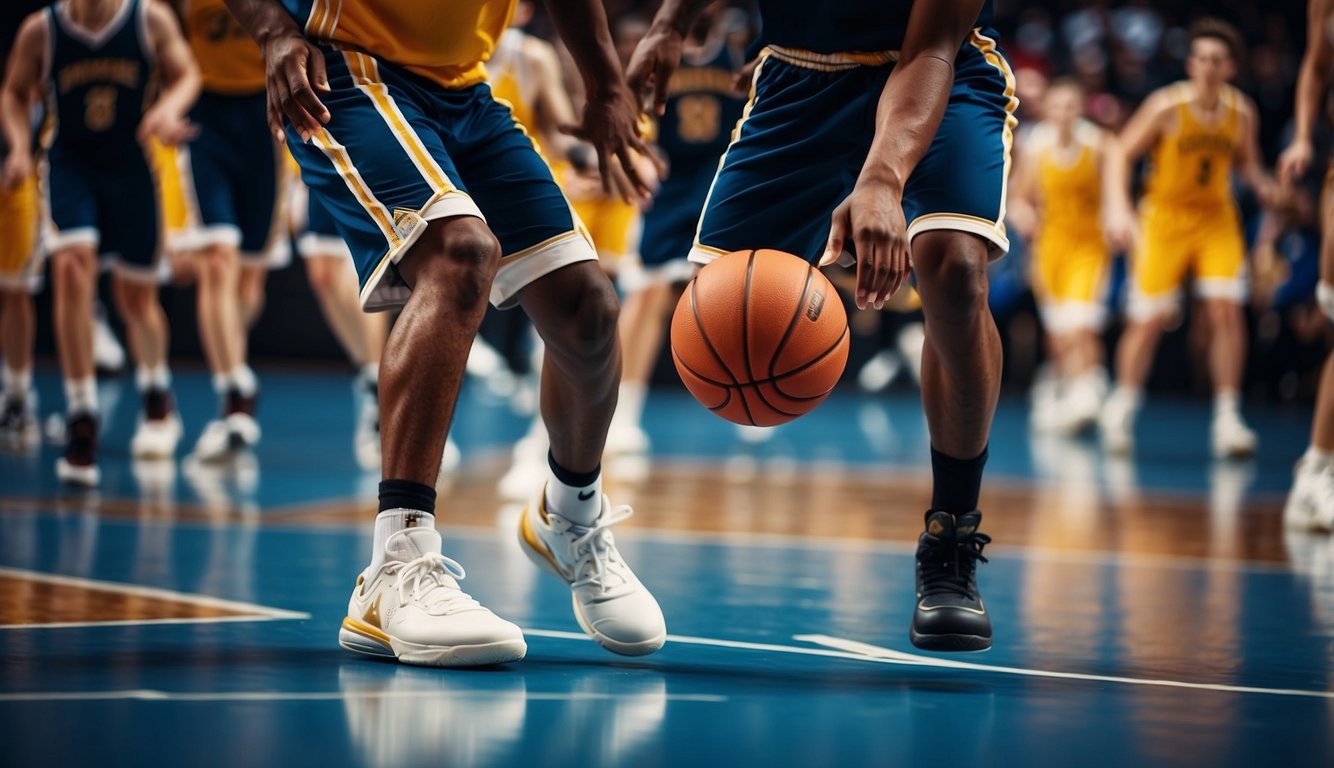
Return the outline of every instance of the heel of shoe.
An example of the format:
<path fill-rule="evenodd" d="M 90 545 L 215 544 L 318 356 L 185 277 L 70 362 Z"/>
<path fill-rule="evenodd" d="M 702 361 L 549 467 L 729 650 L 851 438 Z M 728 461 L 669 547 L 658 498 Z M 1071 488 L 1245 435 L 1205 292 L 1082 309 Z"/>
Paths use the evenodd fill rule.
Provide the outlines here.
<path fill-rule="evenodd" d="M 346 617 L 343 621 L 339 635 L 339 645 L 348 651 L 383 658 L 395 658 L 396 654 L 389 642 L 387 636 L 377 637 L 369 632 L 353 619 Z"/>

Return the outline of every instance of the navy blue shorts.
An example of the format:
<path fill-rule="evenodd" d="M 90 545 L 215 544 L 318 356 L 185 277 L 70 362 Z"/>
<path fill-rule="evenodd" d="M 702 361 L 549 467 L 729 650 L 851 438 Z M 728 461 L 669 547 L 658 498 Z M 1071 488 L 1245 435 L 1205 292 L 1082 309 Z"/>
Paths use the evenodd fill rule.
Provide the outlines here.
<path fill-rule="evenodd" d="M 261 259 L 274 267 L 286 263 L 288 242 L 281 201 L 287 183 L 281 144 L 275 141 L 267 127 L 265 93 L 234 95 L 202 92 L 189 117 L 199 127 L 200 133 L 182 152 L 183 188 L 190 215 L 190 230 L 183 239 L 182 247 L 194 249 L 215 245 L 227 245 L 237 248 L 244 259 Z"/>
<path fill-rule="evenodd" d="M 828 236 L 832 211 L 852 190 L 874 136 L 877 104 L 893 65 L 888 54 L 883 65 L 865 64 L 868 54 L 824 55 L 766 47 L 755 73 L 751 100 L 711 189 L 689 260 L 704 264 L 729 251 L 769 248 L 790 252 L 814 262 L 821 256 Z M 1006 186 L 1017 102 L 1012 71 L 992 39 L 975 29 L 955 61 L 955 80 L 945 114 L 931 145 L 906 184 L 903 203 L 910 238 L 929 230 L 963 231 L 983 237 L 1001 252 L 1009 249 L 1004 224 Z"/>
<path fill-rule="evenodd" d="M 687 259 L 711 184 L 718 170 L 717 158 L 704 162 L 673 165 L 668 176 L 663 182 L 651 206 L 644 214 L 642 236 L 640 247 L 641 260 L 646 271 L 661 274 L 671 279 L 688 279 L 694 268 L 688 266 Z"/>
<path fill-rule="evenodd" d="M 338 256 L 352 259 L 351 252 L 340 234 L 334 217 L 312 195 L 307 194 L 307 211 L 304 231 L 297 239 L 297 250 L 303 258 Z"/>
<path fill-rule="evenodd" d="M 509 107 L 495 100 L 487 84 L 451 91 L 367 54 L 324 48 L 331 92 L 320 96 L 332 116 L 328 125 L 307 144 L 288 125 L 289 145 L 313 198 L 331 214 L 356 263 L 365 310 L 391 309 L 405 302 L 410 292 L 394 267 L 432 220 L 458 216 L 482 218 L 500 242 L 503 258 L 489 298 L 496 306 L 510 306 L 521 288 L 564 265 L 597 258 L 590 240 L 524 129 L 516 122 Z"/>
<path fill-rule="evenodd" d="M 48 180 L 49 210 L 56 233 L 47 241 L 47 250 L 52 253 L 76 245 L 90 245 L 105 263 L 127 278 L 157 282 L 165 276 L 160 251 L 161 236 L 157 183 L 149 160 L 138 145 L 116 154 L 114 163 L 92 161 L 57 144 L 48 154 Z"/>

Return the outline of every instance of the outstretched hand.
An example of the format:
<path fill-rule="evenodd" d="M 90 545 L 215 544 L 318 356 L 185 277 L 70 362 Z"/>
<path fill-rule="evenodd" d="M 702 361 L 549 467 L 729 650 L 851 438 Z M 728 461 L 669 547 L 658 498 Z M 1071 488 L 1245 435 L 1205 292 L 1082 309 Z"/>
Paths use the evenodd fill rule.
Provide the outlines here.
<path fill-rule="evenodd" d="M 636 47 L 626 70 L 626 79 L 633 94 L 651 107 L 654 113 L 659 116 L 664 115 L 668 94 L 668 83 L 680 63 L 683 43 L 681 35 L 670 26 L 654 25 Z"/>
<path fill-rule="evenodd" d="M 298 34 L 271 37 L 264 46 L 263 56 L 266 68 L 267 111 L 269 128 L 277 140 L 284 141 L 283 117 L 287 118 L 304 142 L 320 131 L 330 118 L 329 112 L 316 94 L 330 92 L 325 64 L 322 52 L 305 38 Z"/>
<path fill-rule="evenodd" d="M 560 130 L 591 145 L 595 149 L 604 193 L 614 193 L 628 202 L 645 201 L 651 197 L 657 180 L 642 165 L 637 158 L 649 158 L 661 177 L 665 169 L 642 137 L 639 130 L 639 109 L 629 91 L 613 89 L 588 99 L 584 109 L 581 124 L 560 126 Z"/>
<path fill-rule="evenodd" d="M 911 251 L 899 192 L 887 184 L 864 180 L 858 182 L 849 196 L 837 206 L 832 217 L 830 236 L 819 266 L 825 266 L 836 262 L 850 239 L 855 248 L 857 269 L 855 301 L 859 310 L 871 306 L 878 309 L 901 288 L 912 268 Z"/>

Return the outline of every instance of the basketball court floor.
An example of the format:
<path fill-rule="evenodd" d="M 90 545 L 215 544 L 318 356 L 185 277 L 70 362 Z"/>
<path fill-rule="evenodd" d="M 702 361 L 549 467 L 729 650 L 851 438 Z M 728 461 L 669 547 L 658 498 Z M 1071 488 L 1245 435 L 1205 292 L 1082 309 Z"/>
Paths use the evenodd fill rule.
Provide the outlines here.
<path fill-rule="evenodd" d="M 526 421 L 470 381 L 458 410 L 456 436 L 466 459 L 440 503 L 447 553 L 469 569 L 464 588 L 527 631 L 530 651 L 523 662 L 492 669 L 457 671 L 412 668 L 357 658 L 339 650 L 335 637 L 355 575 L 368 557 L 376 478 L 353 463 L 350 376 L 262 369 L 264 439 L 256 455 L 219 468 L 132 464 L 126 449 L 137 403 L 131 385 L 105 384 L 104 482 L 97 494 L 60 490 L 52 474 L 56 448 L 0 457 L 0 725 L 6 765 L 609 765 L 1334 765 L 1334 539 L 1284 532 L 1279 517 L 1293 461 L 1305 445 L 1309 411 L 1252 409 L 1262 454 L 1250 464 L 1213 463 L 1207 456 L 1208 403 L 1151 401 L 1141 422 L 1135 461 L 1108 461 L 1091 442 L 1030 440 L 1024 401 L 1002 402 L 982 507 L 993 542 L 980 581 L 995 623 L 996 647 L 983 654 L 937 655 L 916 651 L 906 637 L 913 599 L 913 547 L 928 498 L 927 442 L 916 394 L 837 395 L 815 412 L 754 445 L 681 393 L 653 393 L 648 408 L 651 462 L 608 468 L 613 502 L 634 504 L 636 515 L 617 534 L 623 552 L 662 603 L 672 636 L 657 655 L 629 660 L 604 652 L 577 629 L 565 587 L 532 567 L 513 541 L 517 507 L 494 490 Z M 206 376 L 182 372 L 176 385 L 190 440 L 213 409 Z M 38 382 L 48 408 L 61 403 L 58 379 Z"/>

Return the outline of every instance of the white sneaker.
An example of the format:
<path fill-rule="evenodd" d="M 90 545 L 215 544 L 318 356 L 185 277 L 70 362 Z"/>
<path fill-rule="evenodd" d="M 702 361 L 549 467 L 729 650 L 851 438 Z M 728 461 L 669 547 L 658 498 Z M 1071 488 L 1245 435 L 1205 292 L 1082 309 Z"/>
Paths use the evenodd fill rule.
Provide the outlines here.
<path fill-rule="evenodd" d="M 141 418 L 131 441 L 131 455 L 137 459 L 158 459 L 171 458 L 182 435 L 182 426 L 178 415 L 172 412 L 166 418 L 150 420 Z"/>
<path fill-rule="evenodd" d="M 1073 436 L 1081 434 L 1097 425 L 1106 395 L 1106 382 L 1096 374 L 1091 373 L 1080 376 L 1066 383 L 1064 395 L 1057 410 L 1058 420 L 1057 428 L 1066 435 Z"/>
<path fill-rule="evenodd" d="M 545 429 L 538 421 L 534 428 L 516 443 L 512 452 L 512 465 L 497 483 L 497 490 L 503 498 L 516 501 L 528 500 L 534 486 L 542 483 L 547 474 L 548 468 L 547 454 L 549 446 Z"/>
<path fill-rule="evenodd" d="M 378 399 L 368 393 L 362 396 L 354 438 L 354 451 L 358 465 L 362 470 L 371 471 L 379 469 L 381 465 L 381 452 Z"/>
<path fill-rule="evenodd" d="M 764 427 L 752 425 L 744 425 L 738 424 L 736 427 L 736 433 L 739 439 L 743 442 L 752 445 L 757 445 L 765 443 L 772 439 L 775 427 Z"/>
<path fill-rule="evenodd" d="M 1099 425 L 1104 445 L 1108 453 L 1117 456 L 1129 456 L 1134 450 L 1133 426 L 1136 410 L 1122 399 L 1114 395 L 1105 402 L 1099 421 Z"/>
<path fill-rule="evenodd" d="M 261 440 L 261 429 L 254 417 L 247 413 L 241 412 L 235 412 L 225 416 L 225 422 L 231 436 L 231 441 L 234 449 L 247 449 L 255 447 Z"/>
<path fill-rule="evenodd" d="M 524 657 L 527 647 L 519 627 L 496 616 L 460 589 L 458 581 L 466 576 L 459 563 L 441 554 L 441 535 L 432 528 L 409 528 L 391 535 L 386 543 L 386 561 L 374 575 L 362 574 L 357 580 L 339 636 L 340 645 L 349 651 L 379 657 L 391 657 L 408 664 L 443 667 L 492 665 L 516 661 Z"/>
<path fill-rule="evenodd" d="M 544 487 L 537 499 L 529 503 L 520 517 L 518 534 L 521 548 L 535 564 L 566 582 L 571 588 L 574 614 L 581 628 L 607 650 L 627 656 L 647 655 L 661 648 L 666 638 L 665 620 L 657 601 L 635 575 L 617 550 L 610 527 L 629 518 L 633 513 L 629 506 L 612 507 L 604 494 L 600 515 L 592 526 L 581 526 L 545 509 L 545 491 Z"/>
<path fill-rule="evenodd" d="M 1289 529 L 1326 532 L 1334 530 L 1334 464 L 1327 463 L 1320 467 L 1313 466 L 1310 462 L 1300 461 L 1294 473 L 1294 482 L 1284 509 L 1284 525 Z"/>
<path fill-rule="evenodd" d="M 1060 407 L 1060 381 L 1051 370 L 1043 369 L 1035 379 L 1029 392 L 1030 408 L 1029 426 L 1031 431 L 1040 434 L 1050 433 L 1056 431 Z"/>
<path fill-rule="evenodd" d="M 41 440 L 41 430 L 38 417 L 37 394 L 36 390 L 30 389 L 25 394 L 18 396 L 5 396 L 0 407 L 0 431 L 7 444 L 23 448 L 36 445 Z"/>
<path fill-rule="evenodd" d="M 221 419 L 216 419 L 207 423 L 196 443 L 192 456 L 196 460 L 202 462 L 216 462 L 225 460 L 233 453 L 234 449 L 231 443 L 231 436 L 226 422 Z"/>
<path fill-rule="evenodd" d="M 866 362 L 859 371 L 857 377 L 858 386 L 863 392 L 872 393 L 880 392 L 890 385 L 903 369 L 903 363 L 899 356 L 891 349 L 882 349 Z"/>
<path fill-rule="evenodd" d="M 608 432 L 603 456 L 610 457 L 631 456 L 647 454 L 650 448 L 650 441 L 646 432 L 637 424 L 629 425 L 614 425 Z"/>
<path fill-rule="evenodd" d="M 443 450 L 441 464 L 438 473 L 438 479 L 451 474 L 458 470 L 462 463 L 462 455 L 460 450 L 457 445 L 451 437 L 447 437 L 445 445 Z"/>
<path fill-rule="evenodd" d="M 1253 456 L 1257 446 L 1257 436 L 1246 425 L 1239 413 L 1232 411 L 1225 411 L 1214 416 L 1212 427 L 1212 454 L 1217 458 L 1239 459 Z"/>

